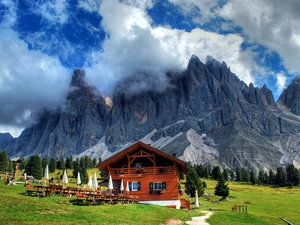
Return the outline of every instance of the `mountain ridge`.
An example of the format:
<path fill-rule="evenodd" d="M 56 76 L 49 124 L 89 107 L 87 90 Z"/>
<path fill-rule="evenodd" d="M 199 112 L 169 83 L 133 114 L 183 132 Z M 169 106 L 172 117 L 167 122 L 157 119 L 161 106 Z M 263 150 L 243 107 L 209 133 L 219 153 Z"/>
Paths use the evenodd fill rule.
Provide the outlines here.
<path fill-rule="evenodd" d="M 85 72 L 79 69 L 75 70 L 70 87 L 70 92 L 63 108 L 41 114 L 37 124 L 24 130 L 19 138 L 5 144 L 0 140 L 0 145 L 7 150 L 10 156 L 24 157 L 34 154 L 50 157 L 80 156 L 86 154 L 93 157 L 107 157 L 135 142 L 141 140 L 170 154 L 176 153 L 177 157 L 187 161 L 209 165 L 218 165 L 223 168 L 230 168 L 243 167 L 256 171 L 274 169 L 288 163 L 300 164 L 300 159 L 297 139 L 300 135 L 300 121 L 298 117 L 298 108 L 300 104 L 295 98 L 300 94 L 300 82 L 295 78 L 275 103 L 271 90 L 265 85 L 261 88 L 256 87 L 251 83 L 247 85 L 231 72 L 225 62 L 220 62 L 208 56 L 204 65 L 197 56 L 193 55 L 190 60 L 186 69 L 182 72 L 171 72 L 166 74 L 169 84 L 164 91 L 152 91 L 150 87 L 146 91 L 128 95 L 126 91 L 130 86 L 134 77 L 119 82 L 116 86 L 113 96 L 111 106 L 107 105 L 105 100 L 95 87 L 88 85 L 85 81 Z"/>

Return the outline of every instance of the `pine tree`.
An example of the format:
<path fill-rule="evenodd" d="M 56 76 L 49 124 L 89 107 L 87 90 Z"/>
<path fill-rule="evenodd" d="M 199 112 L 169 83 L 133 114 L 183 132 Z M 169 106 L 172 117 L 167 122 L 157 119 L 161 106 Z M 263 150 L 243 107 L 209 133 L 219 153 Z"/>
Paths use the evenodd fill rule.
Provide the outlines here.
<path fill-rule="evenodd" d="M 2 171 L 9 172 L 10 170 L 10 164 L 9 166 L 10 160 L 6 151 L 4 150 L 5 151 L 0 151 L 0 171 Z"/>
<path fill-rule="evenodd" d="M 218 182 L 215 189 L 215 194 L 216 196 L 220 196 L 223 198 L 220 200 L 224 199 L 229 196 L 229 190 L 228 185 L 223 177 L 221 177 Z"/>
<path fill-rule="evenodd" d="M 277 171 L 275 177 L 275 184 L 282 186 L 284 186 L 286 183 L 286 176 L 285 172 L 282 167 L 279 167 L 278 169 L 277 167 Z"/>
<path fill-rule="evenodd" d="M 33 155 L 29 158 L 25 171 L 25 173 L 32 176 L 36 179 L 42 179 L 43 175 L 42 161 L 39 155 Z"/>
<path fill-rule="evenodd" d="M 82 184 L 83 183 L 87 184 L 89 179 L 88 175 L 87 170 L 84 166 L 82 169 L 81 175 L 82 179 L 81 177 Z"/>
<path fill-rule="evenodd" d="M 223 175 L 222 173 L 224 179 L 227 181 L 228 181 L 229 175 L 228 169 L 224 169 L 223 171 Z"/>
<path fill-rule="evenodd" d="M 238 166 L 236 169 L 236 181 L 242 181 L 242 172 L 240 168 Z"/>
<path fill-rule="evenodd" d="M 271 170 L 269 170 L 269 176 L 268 181 L 269 179 L 269 184 L 275 184 L 275 173 Z"/>
<path fill-rule="evenodd" d="M 56 160 L 57 159 L 51 158 L 50 161 L 49 170 L 51 173 L 55 172 L 57 163 Z"/>
<path fill-rule="evenodd" d="M 299 171 L 293 164 L 289 164 L 286 168 L 286 173 L 287 183 L 291 186 L 295 186 L 299 185 L 299 179 L 300 179 L 299 175 Z"/>
<path fill-rule="evenodd" d="M 48 160 L 47 156 L 46 158 L 45 156 L 42 160 L 42 168 L 44 168 L 45 170 L 47 164 L 48 165 L 49 165 Z"/>
<path fill-rule="evenodd" d="M 255 185 L 256 183 L 256 179 L 255 175 L 253 171 L 250 171 L 250 180 L 251 184 Z"/>
<path fill-rule="evenodd" d="M 222 174 L 220 170 L 220 167 L 219 166 L 215 166 L 214 168 L 213 166 L 212 173 L 212 179 L 217 180 L 219 180 L 221 178 Z"/>
<path fill-rule="evenodd" d="M 188 172 L 186 177 L 185 192 L 189 195 L 190 193 L 191 197 L 195 197 L 195 190 L 198 190 L 198 196 L 202 196 L 204 192 L 203 184 L 200 178 L 194 168 L 190 167 L 189 169 L 188 167 Z"/>

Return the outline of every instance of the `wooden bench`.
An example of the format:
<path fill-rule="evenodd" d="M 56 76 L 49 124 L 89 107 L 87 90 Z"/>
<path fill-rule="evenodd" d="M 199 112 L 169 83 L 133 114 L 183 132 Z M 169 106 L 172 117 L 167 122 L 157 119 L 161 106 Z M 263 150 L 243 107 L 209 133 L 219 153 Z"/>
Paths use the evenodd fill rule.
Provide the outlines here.
<path fill-rule="evenodd" d="M 24 186 L 26 187 L 26 195 L 31 196 L 36 196 L 37 194 L 37 190 L 34 186 L 30 185 L 29 185 Z"/>
<path fill-rule="evenodd" d="M 83 193 L 81 193 L 77 192 L 76 194 L 77 200 L 77 204 L 79 205 L 83 205 L 87 202 L 86 201 L 87 196 Z"/>

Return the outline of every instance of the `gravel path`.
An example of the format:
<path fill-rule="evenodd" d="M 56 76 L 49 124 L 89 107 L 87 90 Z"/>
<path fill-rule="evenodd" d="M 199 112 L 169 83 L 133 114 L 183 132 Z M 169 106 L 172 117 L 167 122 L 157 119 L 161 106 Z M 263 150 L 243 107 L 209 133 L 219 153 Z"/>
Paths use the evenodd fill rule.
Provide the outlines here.
<path fill-rule="evenodd" d="M 196 217 L 192 217 L 192 221 L 187 221 L 186 224 L 193 225 L 208 225 L 210 224 L 206 222 L 206 218 L 207 219 L 214 213 L 210 211 L 201 211 L 206 214 L 204 216 Z"/>

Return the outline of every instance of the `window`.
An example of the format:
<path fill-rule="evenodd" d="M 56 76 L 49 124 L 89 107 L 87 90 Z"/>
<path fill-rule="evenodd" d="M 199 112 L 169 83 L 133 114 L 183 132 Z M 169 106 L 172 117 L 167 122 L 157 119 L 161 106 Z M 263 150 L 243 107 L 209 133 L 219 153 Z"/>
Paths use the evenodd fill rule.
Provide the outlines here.
<path fill-rule="evenodd" d="M 166 189 L 166 182 L 150 182 L 149 184 L 149 188 L 151 191 L 154 190 L 159 190 Z"/>
<path fill-rule="evenodd" d="M 161 190 L 162 188 L 162 182 L 153 182 L 153 190 Z"/>
<path fill-rule="evenodd" d="M 135 182 L 130 182 L 130 186 L 129 184 L 130 188 L 130 191 L 139 191 L 140 189 L 140 182 L 139 182 L 133 181 Z"/>

